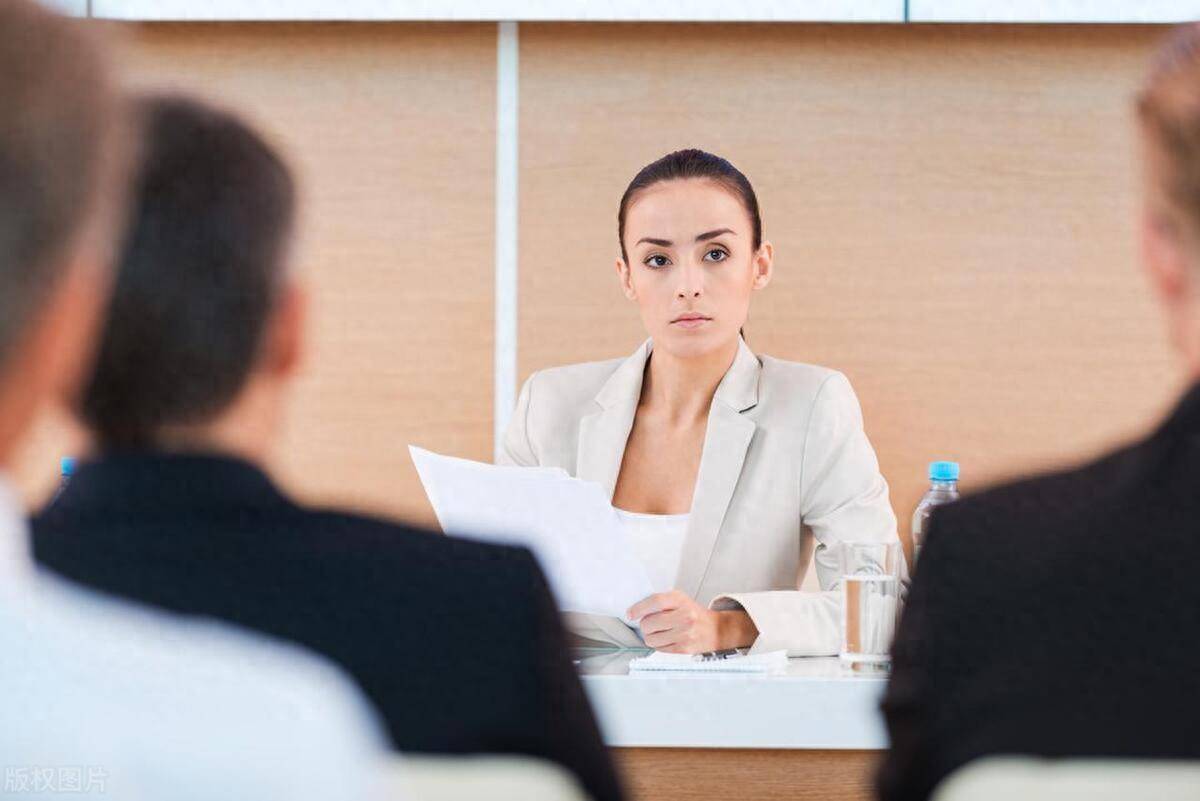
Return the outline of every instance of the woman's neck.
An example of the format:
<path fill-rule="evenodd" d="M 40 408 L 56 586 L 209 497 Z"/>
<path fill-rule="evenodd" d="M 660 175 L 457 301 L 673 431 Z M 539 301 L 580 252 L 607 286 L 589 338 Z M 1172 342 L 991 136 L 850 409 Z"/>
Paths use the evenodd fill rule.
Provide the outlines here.
<path fill-rule="evenodd" d="M 652 351 L 644 377 L 640 404 L 652 410 L 670 424 L 689 424 L 706 418 L 717 387 L 731 366 L 738 351 L 739 340 L 735 339 L 732 343 L 699 356 L 680 358 L 660 348 Z"/>

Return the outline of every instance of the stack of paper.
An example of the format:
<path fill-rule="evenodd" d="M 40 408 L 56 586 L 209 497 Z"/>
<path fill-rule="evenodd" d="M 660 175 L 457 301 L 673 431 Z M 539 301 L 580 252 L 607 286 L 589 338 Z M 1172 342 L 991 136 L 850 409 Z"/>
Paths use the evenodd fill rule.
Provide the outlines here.
<path fill-rule="evenodd" d="M 602 486 L 572 478 L 562 469 L 498 466 L 443 456 L 410 446 L 412 458 L 442 528 L 449 535 L 529 547 L 539 560 L 562 611 L 625 618 L 625 611 L 653 593 L 652 587 Z"/>
<path fill-rule="evenodd" d="M 655 671 L 724 672 L 769 674 L 786 671 L 788 662 L 786 650 L 780 650 L 760 654 L 748 655 L 735 655 L 722 658 L 714 658 L 706 659 L 699 655 L 656 652 L 646 657 L 631 660 L 629 667 L 630 672 Z"/>

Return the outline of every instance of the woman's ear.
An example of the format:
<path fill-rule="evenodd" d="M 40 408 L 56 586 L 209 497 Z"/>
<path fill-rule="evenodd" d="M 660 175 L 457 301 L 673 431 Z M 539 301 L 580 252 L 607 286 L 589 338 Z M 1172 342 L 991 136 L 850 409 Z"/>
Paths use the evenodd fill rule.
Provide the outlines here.
<path fill-rule="evenodd" d="M 630 300 L 636 301 L 637 297 L 636 292 L 632 286 L 631 275 L 631 271 L 628 264 L 621 258 L 617 258 L 615 262 L 615 267 L 622 290 L 626 297 Z"/>
<path fill-rule="evenodd" d="M 753 261 L 754 272 L 753 289 L 760 290 L 766 287 L 770 282 L 773 272 L 773 244 L 764 241 L 755 253 Z"/>

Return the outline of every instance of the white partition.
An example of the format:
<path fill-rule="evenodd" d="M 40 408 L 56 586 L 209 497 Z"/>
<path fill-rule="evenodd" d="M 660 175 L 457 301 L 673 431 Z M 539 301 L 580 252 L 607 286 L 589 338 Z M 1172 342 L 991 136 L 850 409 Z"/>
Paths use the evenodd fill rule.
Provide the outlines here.
<path fill-rule="evenodd" d="M 1172 23 L 1200 19 L 1200 0 L 909 0 L 908 19 L 913 22 L 999 22 L 1108 23 Z"/>
<path fill-rule="evenodd" d="M 79 17 L 84 17 L 88 16 L 88 4 L 87 0 L 41 0 L 42 4 L 54 10 L 67 15 Z"/>
<path fill-rule="evenodd" d="M 92 0 L 92 17 L 134 20 L 317 20 L 590 21 L 780 21 L 903 22 L 905 0 L 721 0 L 682 0 L 675 2 L 636 0 L 612 0 L 602 3 L 595 0 L 288 0 Z"/>

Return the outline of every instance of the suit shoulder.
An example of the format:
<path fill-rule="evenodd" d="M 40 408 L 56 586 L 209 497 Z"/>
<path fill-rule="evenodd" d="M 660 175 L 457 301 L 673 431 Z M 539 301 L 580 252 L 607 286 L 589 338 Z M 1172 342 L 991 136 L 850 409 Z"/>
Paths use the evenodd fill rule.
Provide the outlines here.
<path fill-rule="evenodd" d="M 953 529 L 953 538 L 978 536 L 981 541 L 996 542 L 1002 539 L 1019 547 L 1029 538 L 1041 538 L 1049 532 L 1064 536 L 1077 529 L 1085 536 L 1095 536 L 1090 523 L 1106 520 L 1115 506 L 1125 503 L 1146 475 L 1148 452 L 1143 442 L 1115 450 L 1084 464 L 998 484 L 969 494 L 957 502 L 939 508 L 936 513 L 939 529 Z"/>
<path fill-rule="evenodd" d="M 784 360 L 760 354 L 759 359 L 762 366 L 762 383 L 764 389 L 771 389 L 776 392 L 805 396 L 811 399 L 828 384 L 836 384 L 847 387 L 849 383 L 844 374 L 834 369 L 814 364 Z"/>
<path fill-rule="evenodd" d="M 386 518 L 331 509 L 313 509 L 302 511 L 307 526 L 330 534 L 329 538 L 362 550 L 373 558 L 390 553 L 408 569 L 427 569 L 439 565 L 449 569 L 469 570 L 475 567 L 515 577 L 540 576 L 540 569 L 531 552 L 523 546 L 486 543 L 456 536 L 447 536 L 438 531 Z"/>
<path fill-rule="evenodd" d="M 613 374 L 626 359 L 616 358 L 607 360 L 577 363 L 547 368 L 535 372 L 527 380 L 530 393 L 530 403 L 540 410 L 543 415 L 548 411 L 552 417 L 558 413 L 584 408 L 590 403 Z"/>
<path fill-rule="evenodd" d="M 590 398 L 594 396 L 626 359 L 621 357 L 612 359 L 566 364 L 542 369 L 531 375 L 530 381 L 535 381 L 538 389 L 564 395 L 577 394 Z"/>
<path fill-rule="evenodd" d="M 363 620 L 394 627 L 398 612 L 419 612 L 416 620 L 407 620 L 404 631 L 395 635 L 395 643 L 432 644 L 441 651 L 440 659 L 470 658 L 478 649 L 510 664 L 527 665 L 527 644 L 541 628 L 545 609 L 554 607 L 551 591 L 534 555 L 524 547 L 479 542 L 377 517 L 320 509 L 309 514 L 310 524 L 320 526 L 322 545 L 310 545 L 304 561 L 320 566 L 320 581 L 326 585 L 338 587 L 336 607 L 360 610 Z M 502 685 L 510 679 L 497 678 Z"/>
<path fill-rule="evenodd" d="M 857 406 L 857 398 L 846 376 L 837 370 L 815 364 L 787 361 L 767 356 L 759 356 L 762 367 L 759 402 L 784 413 L 792 420 L 798 415 L 807 420 L 820 397 L 825 404 L 834 403 L 833 408 L 842 408 L 848 403 Z"/>

